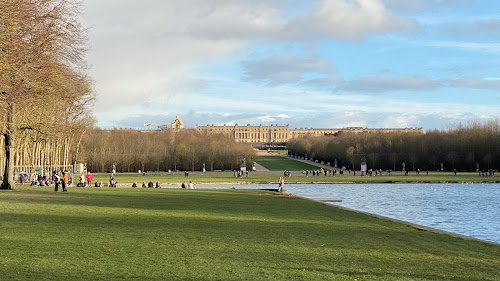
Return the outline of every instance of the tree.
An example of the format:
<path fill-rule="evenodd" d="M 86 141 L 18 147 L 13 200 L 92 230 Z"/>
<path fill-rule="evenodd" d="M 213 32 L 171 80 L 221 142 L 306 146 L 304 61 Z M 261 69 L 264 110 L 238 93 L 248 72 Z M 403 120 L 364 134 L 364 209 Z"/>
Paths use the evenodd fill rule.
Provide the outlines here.
<path fill-rule="evenodd" d="M 369 156 L 369 158 L 372 163 L 372 168 L 375 169 L 376 169 L 375 164 L 378 158 L 378 154 L 376 153 L 370 153 Z"/>
<path fill-rule="evenodd" d="M 451 165 L 452 166 L 451 169 L 452 171 L 455 167 L 455 163 L 458 161 L 459 157 L 459 154 L 455 151 L 449 151 L 447 155 L 447 160 Z"/>
<path fill-rule="evenodd" d="M 351 146 L 346 149 L 346 156 L 352 165 L 354 171 L 355 167 L 354 168 L 355 161 L 355 153 L 356 151 L 354 147 L 352 146 Z"/>
<path fill-rule="evenodd" d="M 78 110 L 79 106 L 87 104 L 91 100 L 89 81 L 85 73 L 85 63 L 82 57 L 86 50 L 86 36 L 85 31 L 78 22 L 78 3 L 70 0 L 13 0 L 0 2 L 0 84 L 3 98 L 2 102 L 7 110 L 5 125 L 2 129 L 5 154 L 8 160 L 4 172 L 4 180 L 0 188 L 5 189 L 14 189 L 13 179 L 13 153 L 17 153 L 16 142 L 19 135 L 25 130 L 30 130 L 36 134 L 42 136 L 42 141 L 49 141 L 49 129 L 54 122 L 59 120 L 58 116 L 48 114 L 48 108 L 57 108 L 61 111 L 66 125 L 81 120 Z M 71 136 L 64 143 L 65 152 L 61 155 L 68 161 L 71 142 Z"/>

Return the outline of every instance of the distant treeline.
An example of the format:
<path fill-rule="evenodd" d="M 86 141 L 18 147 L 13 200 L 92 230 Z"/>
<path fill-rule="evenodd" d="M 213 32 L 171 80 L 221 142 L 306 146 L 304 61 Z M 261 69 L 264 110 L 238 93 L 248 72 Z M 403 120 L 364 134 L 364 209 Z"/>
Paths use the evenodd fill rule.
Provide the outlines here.
<path fill-rule="evenodd" d="M 172 171 L 179 170 L 183 171 L 202 170 L 204 166 L 207 171 L 218 170 L 239 170 L 243 159 L 246 160 L 247 169 L 250 169 L 255 157 L 255 151 L 249 146 L 235 142 L 233 138 L 220 135 L 213 135 L 207 136 L 197 133 L 193 130 L 186 129 L 176 132 L 172 130 L 158 131 L 142 131 L 123 129 L 108 130 L 94 129 L 86 134 L 82 141 L 78 157 L 80 162 L 87 164 L 87 168 L 93 172 L 107 172 L 115 168 L 117 172 L 158 171 Z"/>
<path fill-rule="evenodd" d="M 354 133 L 342 132 L 336 136 L 308 137 L 290 140 L 287 145 L 290 155 L 310 158 L 320 161 L 329 162 L 333 165 L 336 159 L 338 167 L 342 167 L 360 169 L 361 162 L 365 159 L 368 169 L 384 169 L 403 170 L 402 164 L 404 161 L 406 170 L 439 170 L 443 169 L 449 171 L 454 169 L 465 171 L 487 170 L 500 167 L 500 121 L 496 120 L 484 123 L 478 122 L 472 122 L 466 125 L 459 124 L 447 130 L 432 130 L 423 134 L 398 132 L 385 133 L 379 132 Z"/>

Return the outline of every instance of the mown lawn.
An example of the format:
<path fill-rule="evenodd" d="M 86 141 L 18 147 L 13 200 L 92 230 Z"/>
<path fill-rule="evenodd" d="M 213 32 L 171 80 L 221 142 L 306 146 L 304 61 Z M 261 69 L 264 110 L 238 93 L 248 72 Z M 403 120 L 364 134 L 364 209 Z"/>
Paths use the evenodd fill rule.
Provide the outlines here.
<path fill-rule="evenodd" d="M 344 210 L 295 197 L 284 196 L 269 192 L 241 190 L 123 189 L 70 188 L 68 193 L 56 193 L 46 187 L 20 187 L 13 191 L 0 191 L 0 280 L 444 280 L 471 281 L 500 280 L 500 246 L 417 230 L 411 227 Z"/>
<path fill-rule="evenodd" d="M 248 177 L 235 178 L 233 172 L 199 172 L 201 171 L 189 172 L 189 178 L 184 178 L 184 172 L 164 173 L 158 173 L 148 172 L 145 177 L 137 173 L 118 173 L 113 176 L 120 186 L 130 186 L 135 181 L 140 187 L 143 181 L 147 184 L 150 180 L 154 183 L 158 182 L 162 185 L 169 185 L 180 186 L 182 182 L 187 182 L 191 181 L 195 184 L 230 184 L 235 185 L 252 183 L 255 184 L 277 184 L 279 176 L 283 176 L 283 170 L 271 172 L 250 172 Z M 413 172 L 406 176 L 401 172 L 394 172 L 390 175 L 385 174 L 381 176 L 362 177 L 358 171 L 355 177 L 352 173 L 345 172 L 344 176 L 323 176 L 325 175 L 315 176 L 309 175 L 308 177 L 300 172 L 292 172 L 291 177 L 284 178 L 287 184 L 294 183 L 394 183 L 435 182 L 451 182 L 455 183 L 468 182 L 496 182 L 500 181 L 500 177 L 480 177 L 475 173 L 460 173 L 456 176 L 451 172 L 430 172 L 428 176 L 422 173 L 418 176 Z M 101 173 L 103 174 L 94 174 L 95 181 L 102 181 L 106 186 L 109 181 L 110 174 Z"/>
<path fill-rule="evenodd" d="M 286 170 L 291 171 L 314 170 L 319 169 L 318 166 L 294 160 L 294 159 L 277 156 L 257 156 L 255 161 L 259 164 L 272 171 L 282 171 Z"/>

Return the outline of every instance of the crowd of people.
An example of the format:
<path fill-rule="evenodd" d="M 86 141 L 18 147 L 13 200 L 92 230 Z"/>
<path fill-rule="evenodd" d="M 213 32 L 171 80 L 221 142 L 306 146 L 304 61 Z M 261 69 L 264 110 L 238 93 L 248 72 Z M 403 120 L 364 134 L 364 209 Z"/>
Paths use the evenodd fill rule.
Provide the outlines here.
<path fill-rule="evenodd" d="M 59 188 L 59 186 L 62 186 L 63 192 L 67 192 L 67 186 L 71 184 L 72 180 L 67 170 L 62 170 L 64 171 L 58 173 L 58 172 L 54 171 L 52 175 L 52 177 L 43 176 L 39 174 L 37 174 L 33 176 L 33 180 L 31 181 L 30 186 L 53 186 L 55 191 L 57 192 Z"/>

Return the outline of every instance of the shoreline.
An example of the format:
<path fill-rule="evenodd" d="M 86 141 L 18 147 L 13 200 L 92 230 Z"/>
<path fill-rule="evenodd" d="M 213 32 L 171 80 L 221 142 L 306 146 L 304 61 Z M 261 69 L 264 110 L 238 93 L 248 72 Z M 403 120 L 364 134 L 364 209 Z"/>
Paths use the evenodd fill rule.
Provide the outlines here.
<path fill-rule="evenodd" d="M 495 242 L 481 239 L 471 236 L 461 234 L 440 229 L 426 226 L 418 224 L 403 220 L 393 218 L 368 212 L 354 209 L 329 203 L 337 201 L 337 199 L 327 200 L 318 200 L 311 196 L 306 195 L 290 194 L 290 195 L 312 201 L 316 202 L 332 207 L 352 212 L 363 214 L 381 219 L 403 224 L 414 228 L 421 231 L 428 231 L 440 234 L 443 234 L 462 239 L 466 240 L 470 240 L 482 242 L 489 244 L 500 246 L 500 243 Z"/>
<path fill-rule="evenodd" d="M 285 183 L 285 186 L 289 184 L 318 184 L 322 185 L 327 184 L 334 184 L 332 185 L 341 184 L 496 184 L 500 183 L 500 179 L 496 181 L 385 181 L 381 182 L 353 181 L 337 181 L 327 182 L 323 181 L 313 182 L 299 182 L 301 181 L 291 182 L 289 181 Z M 234 182 L 203 182 L 192 180 L 193 184 L 198 185 L 245 185 L 254 184 L 273 185 L 277 185 L 279 182 L 263 181 L 256 181 Z M 183 182 L 171 182 L 163 183 L 159 182 L 161 186 L 180 186 Z M 133 182 L 130 183 L 126 182 L 124 183 L 118 183 L 118 187 L 127 187 L 132 186 Z M 17 184 L 15 186 L 21 186 L 23 185 Z M 108 184 L 103 182 L 104 186 Z M 77 185 L 69 185 L 75 187 Z M 138 188 L 142 188 L 139 185 Z"/>

